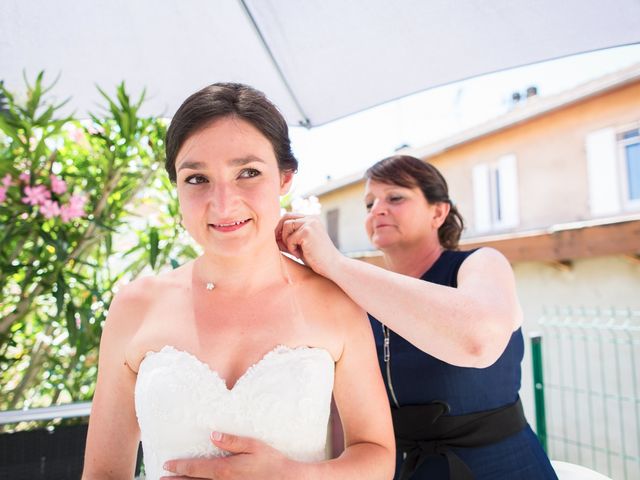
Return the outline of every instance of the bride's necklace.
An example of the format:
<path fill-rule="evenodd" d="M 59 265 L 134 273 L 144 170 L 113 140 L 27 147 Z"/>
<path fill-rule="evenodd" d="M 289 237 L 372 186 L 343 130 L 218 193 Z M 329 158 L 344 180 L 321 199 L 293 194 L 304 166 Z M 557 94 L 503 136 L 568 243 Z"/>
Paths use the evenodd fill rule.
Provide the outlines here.
<path fill-rule="evenodd" d="M 284 265 L 284 261 L 281 257 L 280 259 L 280 263 L 283 275 L 284 275 L 287 280 L 287 283 L 291 283 L 291 280 L 288 274 L 285 269 Z M 207 291 L 213 291 L 215 287 L 215 283 L 212 281 L 206 281 L 205 283 L 205 287 Z"/>

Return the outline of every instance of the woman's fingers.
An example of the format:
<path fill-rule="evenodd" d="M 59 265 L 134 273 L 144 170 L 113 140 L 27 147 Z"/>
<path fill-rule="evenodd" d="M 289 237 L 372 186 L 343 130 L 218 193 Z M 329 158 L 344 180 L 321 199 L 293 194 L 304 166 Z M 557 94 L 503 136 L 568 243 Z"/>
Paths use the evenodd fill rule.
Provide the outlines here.
<path fill-rule="evenodd" d="M 280 226 L 280 243 L 284 251 L 294 255 L 319 274 L 327 276 L 332 262 L 336 259 L 339 253 L 333 244 L 320 218 L 316 216 L 302 216 L 296 215 L 283 219 Z"/>
<path fill-rule="evenodd" d="M 304 218 L 304 216 L 299 214 L 294 214 L 288 213 L 283 216 L 278 223 L 275 230 L 275 236 L 279 249 L 288 253 L 295 254 L 295 253 L 290 251 L 287 247 L 287 241 L 290 235 L 294 232 L 296 228 L 295 223 L 291 223 L 295 220 Z"/>

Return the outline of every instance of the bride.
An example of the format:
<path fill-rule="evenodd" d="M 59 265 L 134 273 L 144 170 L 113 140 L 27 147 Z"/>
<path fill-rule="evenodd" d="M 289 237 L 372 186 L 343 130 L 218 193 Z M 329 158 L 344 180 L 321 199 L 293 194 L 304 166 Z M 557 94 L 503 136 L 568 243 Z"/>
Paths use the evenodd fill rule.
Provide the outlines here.
<path fill-rule="evenodd" d="M 263 94 L 245 85 L 222 83 L 208 86 L 188 98 L 173 117 L 166 139 L 166 170 L 176 185 L 184 227 L 202 247 L 204 255 L 166 274 L 138 279 L 121 289 L 112 303 L 101 341 L 98 377 L 89 425 L 83 479 L 133 478 L 138 442 L 142 440 L 147 480 L 180 474 L 184 478 L 270 478 L 383 479 L 392 477 L 395 452 L 388 404 L 376 359 L 372 335 L 366 316 L 336 285 L 280 254 L 273 232 L 280 217 L 279 197 L 289 189 L 298 162 L 292 154 L 285 120 Z M 325 441 L 332 392 L 343 423 L 346 449 L 338 459 L 325 460 Z"/>

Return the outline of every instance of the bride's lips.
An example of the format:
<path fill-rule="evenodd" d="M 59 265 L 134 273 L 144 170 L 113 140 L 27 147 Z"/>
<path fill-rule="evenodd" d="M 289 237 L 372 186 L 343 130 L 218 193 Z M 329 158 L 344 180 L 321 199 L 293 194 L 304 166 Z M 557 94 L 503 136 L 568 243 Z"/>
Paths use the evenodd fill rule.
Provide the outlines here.
<path fill-rule="evenodd" d="M 238 230 L 247 224 L 251 219 L 242 220 L 231 222 L 227 222 L 215 224 L 215 223 L 208 224 L 208 226 L 216 231 L 221 232 L 230 232 Z"/>

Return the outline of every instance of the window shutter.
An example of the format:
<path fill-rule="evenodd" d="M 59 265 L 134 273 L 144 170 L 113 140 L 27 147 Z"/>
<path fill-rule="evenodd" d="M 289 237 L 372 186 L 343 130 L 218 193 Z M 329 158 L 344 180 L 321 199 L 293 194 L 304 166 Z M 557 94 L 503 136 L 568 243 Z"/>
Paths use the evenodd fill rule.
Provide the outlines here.
<path fill-rule="evenodd" d="M 616 139 L 614 130 L 610 128 L 595 131 L 587 135 L 585 144 L 587 161 L 589 197 L 590 213 L 595 216 L 605 215 L 619 212 L 621 208 L 616 157 Z"/>
<path fill-rule="evenodd" d="M 334 244 L 336 248 L 340 248 L 339 237 L 339 209 L 332 209 L 326 212 L 327 227 L 327 231 L 330 238 Z"/>
<path fill-rule="evenodd" d="M 473 187 L 474 209 L 475 231 L 481 233 L 490 230 L 491 226 L 491 210 L 489 184 L 489 167 L 485 164 L 481 164 L 473 167 L 472 173 Z"/>
<path fill-rule="evenodd" d="M 519 223 L 519 205 L 518 184 L 516 156 L 512 154 L 503 156 L 499 160 L 498 164 L 499 178 L 500 178 L 499 185 L 500 208 L 502 215 L 500 227 L 516 227 Z"/>

